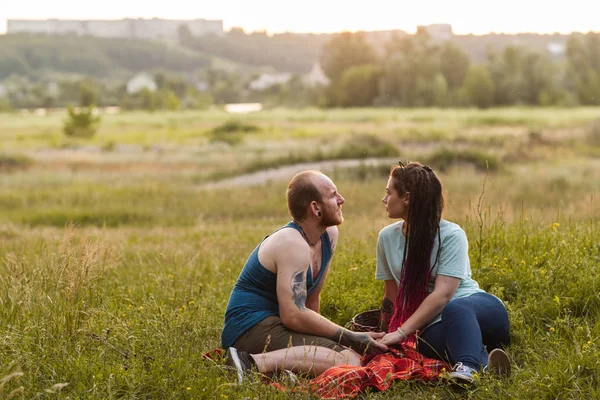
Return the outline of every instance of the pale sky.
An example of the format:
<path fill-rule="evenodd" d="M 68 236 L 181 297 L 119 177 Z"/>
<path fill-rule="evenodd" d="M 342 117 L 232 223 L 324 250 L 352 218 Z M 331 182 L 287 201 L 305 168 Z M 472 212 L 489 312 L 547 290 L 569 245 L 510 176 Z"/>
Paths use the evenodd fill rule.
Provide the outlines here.
<path fill-rule="evenodd" d="M 294 32 L 336 32 L 341 31 L 401 29 L 413 34 L 419 24 L 448 23 L 452 25 L 455 34 L 483 34 L 491 32 L 516 33 L 520 32 L 559 33 L 600 31 L 600 21 L 594 4 L 597 0 L 575 0 L 554 2 L 543 0 L 413 0 L 408 2 L 400 0 L 374 0 L 364 1 L 340 0 L 210 0 L 191 1 L 187 0 L 152 1 L 118 0 L 84 1 L 78 0 L 0 0 L 0 33 L 6 33 L 6 19 L 106 19 L 143 18 L 190 19 L 199 18 L 224 20 L 225 29 L 240 26 L 247 31 L 266 30 L 270 33 L 289 31 Z"/>

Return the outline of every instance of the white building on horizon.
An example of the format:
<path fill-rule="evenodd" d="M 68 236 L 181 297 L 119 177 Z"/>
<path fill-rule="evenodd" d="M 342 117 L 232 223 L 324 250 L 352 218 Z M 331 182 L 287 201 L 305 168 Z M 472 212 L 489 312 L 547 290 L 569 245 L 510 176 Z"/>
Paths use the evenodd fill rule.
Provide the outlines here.
<path fill-rule="evenodd" d="M 155 92 L 158 88 L 158 87 L 152 76 L 145 72 L 140 72 L 129 80 L 126 85 L 126 90 L 128 94 L 135 94 L 145 89 L 151 92 Z"/>
<path fill-rule="evenodd" d="M 328 86 L 330 83 L 330 79 L 327 77 L 322 68 L 320 62 L 316 61 L 313 65 L 310 71 L 304 75 L 303 74 L 302 80 L 305 85 L 311 87 L 324 86 Z"/>
<path fill-rule="evenodd" d="M 223 20 L 194 19 L 190 20 L 174 20 L 154 18 L 150 19 L 137 19 L 105 20 L 62 20 L 58 19 L 36 20 L 7 19 L 7 34 L 24 33 L 62 35 L 69 34 L 116 38 L 117 37 L 151 39 L 177 39 L 182 26 L 186 26 L 192 35 L 199 36 L 211 34 L 224 35 Z"/>

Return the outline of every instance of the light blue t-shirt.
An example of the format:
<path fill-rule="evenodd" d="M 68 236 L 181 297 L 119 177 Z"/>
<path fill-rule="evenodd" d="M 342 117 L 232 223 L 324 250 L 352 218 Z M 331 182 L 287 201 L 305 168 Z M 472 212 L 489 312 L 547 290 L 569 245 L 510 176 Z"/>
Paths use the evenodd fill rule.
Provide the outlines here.
<path fill-rule="evenodd" d="M 453 277 L 460 278 L 461 281 L 452 299 L 462 298 L 480 292 L 484 292 L 471 277 L 471 271 L 468 253 L 468 241 L 465 233 L 459 225 L 442 219 L 440 223 L 441 249 L 437 263 L 432 270 L 429 282 L 428 293 L 434 292 L 435 278 L 438 274 Z M 395 280 L 399 284 L 402 268 L 402 264 L 405 242 L 405 237 L 402 232 L 404 220 L 384 227 L 379 234 L 377 248 L 377 259 L 376 280 Z M 431 258 L 431 264 L 433 267 L 438 251 L 439 241 L 436 233 Z M 428 326 L 441 321 L 441 314 L 437 316 Z"/>

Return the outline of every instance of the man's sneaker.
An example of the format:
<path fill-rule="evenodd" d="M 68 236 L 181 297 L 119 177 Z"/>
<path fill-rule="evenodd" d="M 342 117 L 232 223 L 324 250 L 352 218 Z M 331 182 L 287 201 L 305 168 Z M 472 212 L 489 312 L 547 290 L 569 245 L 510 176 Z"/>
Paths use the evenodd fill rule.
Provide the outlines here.
<path fill-rule="evenodd" d="M 459 383 L 469 384 L 473 383 L 473 382 L 478 371 L 475 369 L 465 365 L 461 362 L 458 362 L 454 367 L 452 372 L 449 373 L 449 377 Z"/>
<path fill-rule="evenodd" d="M 489 372 L 498 374 L 500 376 L 508 377 L 511 373 L 511 366 L 510 361 L 506 353 L 501 349 L 497 348 L 488 353 L 488 362 L 487 371 Z"/>
<path fill-rule="evenodd" d="M 243 351 L 239 351 L 233 347 L 229 347 L 224 356 L 225 360 L 225 364 L 227 365 L 236 371 L 239 383 L 242 383 L 244 375 L 247 375 L 251 368 L 256 365 L 254 360 L 249 353 Z"/>

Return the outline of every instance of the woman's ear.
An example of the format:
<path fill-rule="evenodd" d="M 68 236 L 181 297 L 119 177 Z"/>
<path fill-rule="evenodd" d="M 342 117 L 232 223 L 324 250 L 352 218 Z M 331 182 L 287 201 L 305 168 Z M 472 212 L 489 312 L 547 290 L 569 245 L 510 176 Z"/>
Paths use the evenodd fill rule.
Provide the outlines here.
<path fill-rule="evenodd" d="M 410 192 L 406 192 L 404 196 L 404 198 L 405 206 L 408 206 L 410 202 Z"/>

